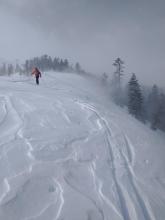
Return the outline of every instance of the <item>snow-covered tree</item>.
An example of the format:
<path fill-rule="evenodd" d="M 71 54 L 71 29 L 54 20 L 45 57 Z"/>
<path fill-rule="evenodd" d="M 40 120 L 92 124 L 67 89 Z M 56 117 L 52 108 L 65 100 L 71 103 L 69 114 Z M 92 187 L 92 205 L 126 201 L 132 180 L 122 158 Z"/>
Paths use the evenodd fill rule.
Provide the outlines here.
<path fill-rule="evenodd" d="M 129 113 L 136 117 L 138 119 L 143 120 L 143 111 L 142 113 L 143 105 L 143 99 L 141 89 L 137 79 L 136 80 L 136 75 L 133 73 L 131 78 L 128 84 L 128 109 Z"/>

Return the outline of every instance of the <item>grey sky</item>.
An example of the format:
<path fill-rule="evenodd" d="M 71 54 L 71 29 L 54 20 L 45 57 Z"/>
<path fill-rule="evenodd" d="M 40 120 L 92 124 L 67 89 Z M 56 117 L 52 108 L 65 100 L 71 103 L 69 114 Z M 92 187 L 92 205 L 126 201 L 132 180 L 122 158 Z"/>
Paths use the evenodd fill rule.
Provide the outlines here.
<path fill-rule="evenodd" d="M 56 56 L 67 57 L 74 62 L 79 61 L 86 70 L 98 73 L 105 71 L 109 73 L 113 73 L 112 61 L 119 56 L 126 62 L 126 73 L 135 72 L 141 78 L 148 79 L 151 83 L 155 82 L 165 86 L 165 67 L 164 63 L 165 55 L 165 4 L 164 0 L 71 0 L 0 0 L 0 24 L 1 28 L 0 43 L 0 57 L 10 59 L 23 59 L 29 57 L 46 53 Z"/>

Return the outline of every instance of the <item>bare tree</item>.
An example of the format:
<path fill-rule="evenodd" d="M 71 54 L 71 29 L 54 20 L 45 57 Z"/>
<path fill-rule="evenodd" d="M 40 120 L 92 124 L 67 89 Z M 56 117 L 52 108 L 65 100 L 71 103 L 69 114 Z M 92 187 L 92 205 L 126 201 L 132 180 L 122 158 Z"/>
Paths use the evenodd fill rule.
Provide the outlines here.
<path fill-rule="evenodd" d="M 116 84 L 117 82 L 120 86 L 121 82 L 121 77 L 123 76 L 124 68 L 124 62 L 119 58 L 118 58 L 114 61 L 113 66 L 115 66 L 116 70 L 114 73 L 115 78 L 116 80 Z"/>
<path fill-rule="evenodd" d="M 118 58 L 114 61 L 113 66 L 115 66 L 115 71 L 113 75 L 112 83 L 111 87 L 112 95 L 116 104 L 121 105 L 123 105 L 123 97 L 122 90 L 121 79 L 123 75 L 124 69 L 124 62 L 119 58 Z"/>

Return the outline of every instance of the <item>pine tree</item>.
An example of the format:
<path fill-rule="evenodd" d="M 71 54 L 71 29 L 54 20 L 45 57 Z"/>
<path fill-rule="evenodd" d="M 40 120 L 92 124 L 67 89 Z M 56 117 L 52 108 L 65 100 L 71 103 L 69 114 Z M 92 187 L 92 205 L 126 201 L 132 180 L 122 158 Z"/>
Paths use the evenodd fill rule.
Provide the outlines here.
<path fill-rule="evenodd" d="M 122 75 L 123 77 L 124 67 L 124 62 L 119 58 L 118 58 L 114 61 L 113 66 L 115 66 L 116 70 L 114 73 L 114 77 L 116 81 L 116 82 L 120 87 L 121 79 Z"/>
<path fill-rule="evenodd" d="M 61 59 L 59 65 L 60 70 L 59 68 L 60 72 L 63 72 L 64 70 L 64 63 L 63 59 Z"/>
<path fill-rule="evenodd" d="M 113 65 L 116 69 L 113 76 L 112 83 L 111 92 L 112 90 L 112 95 L 116 104 L 121 105 L 123 105 L 123 98 L 122 85 L 121 80 L 123 75 L 124 69 L 124 62 L 119 58 L 118 58 L 114 61 Z"/>
<path fill-rule="evenodd" d="M 35 57 L 31 59 L 25 61 L 23 68 L 23 70 L 21 67 L 21 72 L 28 73 L 26 74 L 30 73 L 33 67 L 37 67 L 42 71 L 47 71 L 52 70 L 62 72 L 67 70 L 67 71 L 71 72 L 75 71 L 75 70 L 72 65 L 70 65 L 69 61 L 66 59 L 61 59 L 57 57 L 56 59 L 56 57 L 52 59 L 52 57 L 47 55 L 44 55 L 40 57 Z M 84 72 L 81 68 L 80 64 L 78 63 L 77 62 L 76 67 L 79 73 L 83 73 Z"/>
<path fill-rule="evenodd" d="M 26 60 L 24 65 L 25 73 L 27 74 L 31 71 L 31 67 L 30 62 L 29 60 Z"/>
<path fill-rule="evenodd" d="M 159 90 L 157 86 L 155 84 L 152 88 L 152 90 L 148 97 L 147 108 L 147 117 L 148 119 L 151 123 L 151 128 L 154 130 L 158 129 L 157 128 L 157 126 L 159 122 Z"/>
<path fill-rule="evenodd" d="M 142 113 L 143 105 L 143 99 L 140 86 L 137 79 L 136 80 L 136 75 L 133 73 L 131 78 L 128 84 L 128 107 L 129 113 L 136 117 L 138 119 L 143 120 L 143 111 Z"/>
<path fill-rule="evenodd" d="M 7 71 L 6 63 L 3 63 L 1 70 L 1 73 L 4 75 L 6 75 Z"/>
<path fill-rule="evenodd" d="M 159 104 L 158 119 L 157 127 L 162 130 L 165 131 L 165 94 L 161 93 L 160 98 Z"/>
<path fill-rule="evenodd" d="M 10 75 L 14 73 L 14 68 L 12 64 L 8 64 L 7 72 L 9 76 Z"/>
<path fill-rule="evenodd" d="M 69 63 L 67 59 L 65 59 L 64 62 L 64 68 L 65 70 L 69 70 Z"/>

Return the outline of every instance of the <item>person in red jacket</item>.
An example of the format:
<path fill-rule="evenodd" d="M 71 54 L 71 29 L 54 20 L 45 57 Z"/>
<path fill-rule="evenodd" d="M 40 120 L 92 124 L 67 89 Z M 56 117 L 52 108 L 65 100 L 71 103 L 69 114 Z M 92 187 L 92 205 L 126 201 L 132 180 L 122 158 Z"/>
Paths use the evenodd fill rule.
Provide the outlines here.
<path fill-rule="evenodd" d="M 32 69 L 32 75 L 34 75 L 36 79 L 36 84 L 39 85 L 39 78 L 41 77 L 41 73 L 38 69 L 37 67 L 36 67 Z"/>

